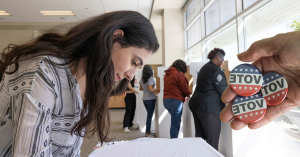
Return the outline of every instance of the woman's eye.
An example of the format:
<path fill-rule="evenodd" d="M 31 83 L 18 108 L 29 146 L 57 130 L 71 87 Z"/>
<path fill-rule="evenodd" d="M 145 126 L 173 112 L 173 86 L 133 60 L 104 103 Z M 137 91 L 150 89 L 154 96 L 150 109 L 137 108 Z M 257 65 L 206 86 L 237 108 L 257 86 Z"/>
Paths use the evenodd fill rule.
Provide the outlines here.
<path fill-rule="evenodd" d="M 133 65 L 137 66 L 137 64 L 133 59 L 132 64 Z"/>

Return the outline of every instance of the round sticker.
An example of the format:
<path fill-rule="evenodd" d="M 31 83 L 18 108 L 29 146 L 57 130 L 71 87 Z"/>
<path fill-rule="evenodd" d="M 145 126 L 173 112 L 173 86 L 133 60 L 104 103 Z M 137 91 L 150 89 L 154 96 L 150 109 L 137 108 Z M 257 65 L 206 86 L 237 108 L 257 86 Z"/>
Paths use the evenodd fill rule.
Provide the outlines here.
<path fill-rule="evenodd" d="M 264 80 L 263 85 L 261 91 L 262 91 L 262 95 L 264 98 L 268 106 L 273 106 L 277 105 L 282 102 L 285 98 L 287 94 L 288 90 L 288 85 L 286 80 L 282 75 L 275 72 L 270 72 L 263 75 Z"/>
<path fill-rule="evenodd" d="M 266 102 L 265 101 L 263 97 L 259 94 L 255 94 L 251 96 L 246 96 L 246 97 L 238 95 L 235 99 L 232 106 L 232 110 L 235 117 L 241 121 L 245 122 L 246 123 L 253 123 L 258 121 L 265 115 L 267 108 Z"/>
<path fill-rule="evenodd" d="M 258 68 L 250 64 L 242 64 L 240 65 L 239 65 L 232 70 L 229 77 L 229 83 L 232 90 L 236 93 L 241 96 L 250 96 L 256 93 L 261 89 L 263 82 L 263 76 Z"/>

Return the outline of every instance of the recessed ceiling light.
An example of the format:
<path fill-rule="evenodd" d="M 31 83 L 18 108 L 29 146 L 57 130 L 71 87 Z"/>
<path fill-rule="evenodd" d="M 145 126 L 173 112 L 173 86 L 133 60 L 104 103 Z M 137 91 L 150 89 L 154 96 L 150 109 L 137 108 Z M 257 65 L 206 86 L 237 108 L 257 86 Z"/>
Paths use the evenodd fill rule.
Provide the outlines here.
<path fill-rule="evenodd" d="M 11 14 L 4 12 L 6 11 L 0 11 L 0 15 L 9 15 Z"/>
<path fill-rule="evenodd" d="M 73 15 L 75 14 L 71 11 L 39 11 L 44 15 Z"/>

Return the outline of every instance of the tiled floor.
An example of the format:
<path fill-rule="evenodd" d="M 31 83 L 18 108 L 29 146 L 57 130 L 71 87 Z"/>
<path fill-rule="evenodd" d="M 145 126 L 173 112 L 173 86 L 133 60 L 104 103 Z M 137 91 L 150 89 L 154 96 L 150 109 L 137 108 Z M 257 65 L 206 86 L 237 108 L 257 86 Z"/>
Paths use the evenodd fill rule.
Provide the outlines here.
<path fill-rule="evenodd" d="M 112 140 L 131 140 L 136 139 L 142 137 L 144 137 L 144 133 L 141 132 L 137 129 L 133 129 L 129 130 L 132 132 L 128 133 L 124 133 L 122 130 L 123 126 L 123 118 L 125 113 L 125 109 L 110 109 L 111 124 L 110 135 L 109 133 L 109 138 L 112 138 Z M 97 135 L 94 135 L 94 137 L 89 139 L 87 138 L 85 138 L 81 147 L 81 157 L 88 157 L 88 156 L 92 151 L 95 146 L 98 142 L 99 141 Z"/>

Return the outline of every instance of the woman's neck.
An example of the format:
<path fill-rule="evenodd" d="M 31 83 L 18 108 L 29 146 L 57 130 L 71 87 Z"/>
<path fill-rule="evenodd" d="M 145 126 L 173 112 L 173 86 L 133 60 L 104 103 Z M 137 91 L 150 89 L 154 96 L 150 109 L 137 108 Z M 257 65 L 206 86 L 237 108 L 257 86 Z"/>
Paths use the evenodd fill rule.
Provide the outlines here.
<path fill-rule="evenodd" d="M 85 67 L 84 69 L 84 64 L 82 60 L 80 60 L 78 65 L 76 66 L 74 62 L 73 63 L 69 63 L 68 65 L 72 73 L 77 81 L 79 85 L 79 88 L 82 100 L 84 100 L 85 96 L 86 82 L 86 73 L 84 71 Z"/>

